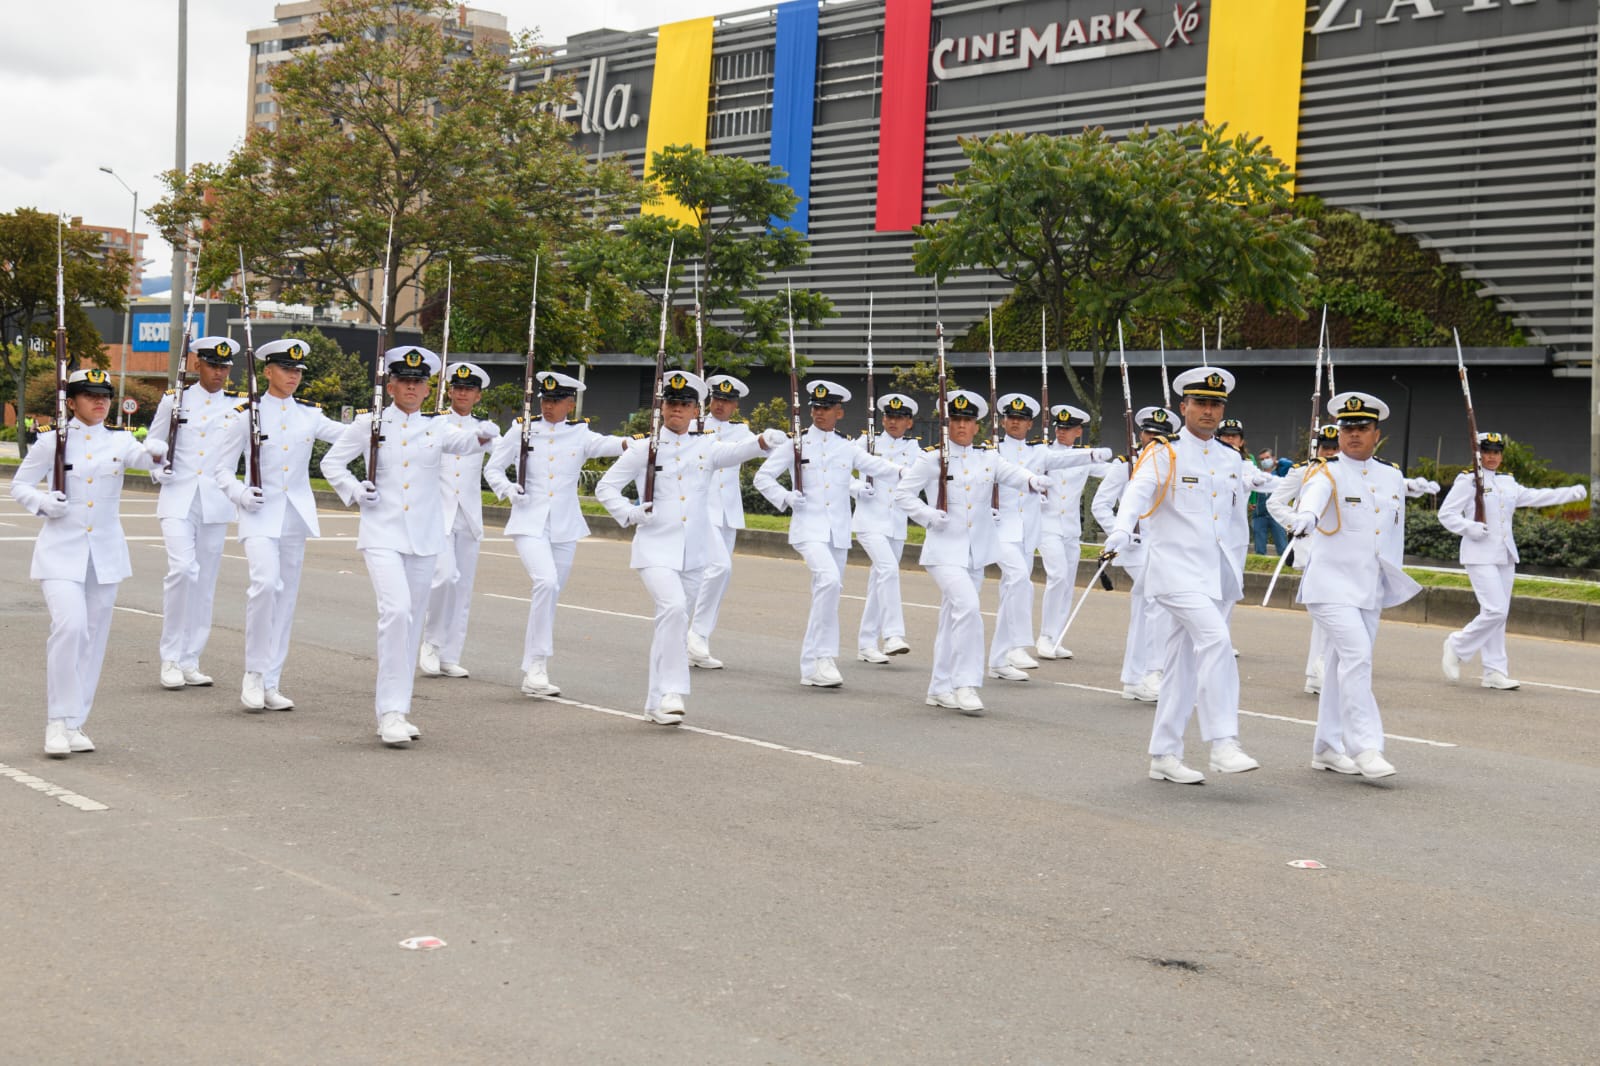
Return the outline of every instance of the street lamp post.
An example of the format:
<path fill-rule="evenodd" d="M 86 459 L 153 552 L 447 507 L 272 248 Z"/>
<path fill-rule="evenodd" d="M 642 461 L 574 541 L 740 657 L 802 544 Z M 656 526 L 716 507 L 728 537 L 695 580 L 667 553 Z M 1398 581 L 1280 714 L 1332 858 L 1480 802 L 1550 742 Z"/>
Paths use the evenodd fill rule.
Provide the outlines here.
<path fill-rule="evenodd" d="M 131 320 L 133 308 L 134 292 L 140 261 L 136 248 L 135 233 L 138 215 L 138 192 L 133 189 L 109 167 L 101 166 L 100 170 L 111 176 L 131 194 L 133 199 L 133 212 L 129 230 L 129 249 L 131 261 L 127 306 L 124 316 L 122 346 L 118 376 L 117 423 L 119 427 L 124 425 L 123 403 L 125 395 L 126 369 L 131 335 Z"/>

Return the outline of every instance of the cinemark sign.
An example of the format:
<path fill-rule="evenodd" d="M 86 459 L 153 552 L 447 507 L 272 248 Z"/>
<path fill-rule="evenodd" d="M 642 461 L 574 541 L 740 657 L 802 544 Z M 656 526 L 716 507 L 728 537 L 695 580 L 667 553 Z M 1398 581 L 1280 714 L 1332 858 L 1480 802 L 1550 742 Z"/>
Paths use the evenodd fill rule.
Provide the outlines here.
<path fill-rule="evenodd" d="M 1054 22 L 1041 28 L 1025 27 L 939 40 L 933 51 L 932 67 L 935 78 L 946 80 L 1028 69 L 1037 61 L 1052 65 L 1093 60 L 1134 53 L 1156 51 L 1162 47 L 1141 24 L 1144 8 L 1130 8 L 1111 13 Z M 1173 25 L 1164 46 L 1192 43 L 1190 36 L 1200 25 L 1200 0 L 1192 0 L 1187 4 L 1175 4 L 1171 14 Z"/>

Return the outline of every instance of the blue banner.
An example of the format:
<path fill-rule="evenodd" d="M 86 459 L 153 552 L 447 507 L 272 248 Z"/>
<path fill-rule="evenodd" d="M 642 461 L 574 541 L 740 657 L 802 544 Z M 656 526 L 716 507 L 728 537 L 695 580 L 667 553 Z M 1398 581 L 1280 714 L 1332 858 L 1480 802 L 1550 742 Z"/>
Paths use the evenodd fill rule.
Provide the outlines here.
<path fill-rule="evenodd" d="M 808 234 L 816 70 L 819 15 L 818 0 L 790 0 L 779 5 L 777 12 L 770 164 L 788 172 L 787 183 L 799 197 L 798 207 L 787 223 L 772 219 L 773 226 L 785 225 L 802 235 Z"/>
<path fill-rule="evenodd" d="M 170 351 L 170 313 L 163 312 L 159 314 L 134 314 L 131 329 L 131 346 L 133 351 L 160 352 Z M 206 336 L 204 309 L 197 307 L 194 313 L 194 337 Z"/>

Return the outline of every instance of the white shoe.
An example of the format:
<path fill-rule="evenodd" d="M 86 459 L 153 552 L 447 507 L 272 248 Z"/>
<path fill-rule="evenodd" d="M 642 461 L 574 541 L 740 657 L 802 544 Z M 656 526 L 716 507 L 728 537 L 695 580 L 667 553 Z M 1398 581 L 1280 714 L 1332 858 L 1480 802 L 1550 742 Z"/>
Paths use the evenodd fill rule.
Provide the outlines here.
<path fill-rule="evenodd" d="M 458 663 L 453 663 L 441 662 L 439 668 L 440 675 L 445 677 L 454 678 L 465 678 L 470 677 L 470 673 Z"/>
<path fill-rule="evenodd" d="M 95 746 L 90 738 L 80 729 L 68 729 L 68 740 L 71 753 L 87 753 L 95 751 Z"/>
<path fill-rule="evenodd" d="M 934 706 L 949 709 L 959 709 L 959 705 L 953 692 L 946 692 L 942 693 L 930 693 L 925 698 L 925 705 Z"/>
<path fill-rule="evenodd" d="M 686 646 L 690 665 L 697 668 L 711 670 L 722 669 L 724 665 L 722 661 L 713 657 L 709 651 L 708 639 L 695 633 L 691 630 L 687 633 Z"/>
<path fill-rule="evenodd" d="M 891 656 L 905 654 L 911 652 L 911 646 L 900 636 L 894 636 L 883 639 L 882 648 L 884 654 Z"/>
<path fill-rule="evenodd" d="M 710 670 L 715 670 L 722 669 L 724 665 L 723 661 L 711 656 L 697 657 L 691 653 L 689 656 L 689 662 L 690 666 L 701 669 Z"/>
<path fill-rule="evenodd" d="M 1036 642 L 1034 653 L 1039 660 L 1052 660 L 1062 657 L 1058 655 L 1057 650 L 1058 646 L 1047 637 L 1041 636 Z"/>
<path fill-rule="evenodd" d="M 1204 782 L 1205 778 L 1203 774 L 1184 765 L 1178 757 L 1173 755 L 1152 757 L 1148 773 L 1150 779 L 1170 781 L 1181 784 L 1199 784 Z"/>
<path fill-rule="evenodd" d="M 186 686 L 205 687 L 213 685 L 213 678 L 200 672 L 197 668 L 193 669 L 183 669 L 182 674 Z"/>
<path fill-rule="evenodd" d="M 1444 639 L 1441 664 L 1443 672 L 1447 679 L 1453 681 L 1459 680 L 1461 659 L 1453 650 L 1452 641 L 1457 634 L 1452 633 Z"/>
<path fill-rule="evenodd" d="M 1380 778 L 1394 775 L 1396 771 L 1395 767 L 1384 759 L 1381 753 L 1375 749 L 1358 753 L 1354 758 L 1354 762 L 1363 777 L 1372 778 Z"/>
<path fill-rule="evenodd" d="M 44 748 L 46 754 L 52 757 L 65 757 L 71 753 L 70 734 L 64 719 L 48 720 Z"/>
<path fill-rule="evenodd" d="M 1213 772 L 1230 773 L 1239 773 L 1251 771 L 1259 768 L 1259 762 L 1246 754 L 1236 740 L 1226 740 L 1213 745 L 1210 756 L 1209 767 Z"/>
<path fill-rule="evenodd" d="M 265 709 L 265 697 L 262 674 L 253 672 L 246 672 L 243 677 L 240 700 L 243 706 L 248 710 L 259 711 Z"/>
<path fill-rule="evenodd" d="M 667 703 L 672 694 L 663 695 L 663 702 L 660 708 L 646 710 L 646 717 L 653 723 L 670 726 L 675 726 L 682 723 L 684 714 L 681 708 L 677 710 L 670 709 Z"/>
<path fill-rule="evenodd" d="M 1232 654 L 1235 658 L 1239 657 L 1240 653 L 1236 647 L 1232 647 Z"/>
<path fill-rule="evenodd" d="M 843 680 L 836 667 L 832 665 L 832 660 L 823 658 L 817 660 L 812 673 L 802 678 L 802 685 L 829 688 L 842 686 Z"/>
<path fill-rule="evenodd" d="M 419 667 L 423 675 L 433 677 L 440 676 L 441 668 L 438 646 L 427 642 L 422 642 L 419 653 Z"/>
<path fill-rule="evenodd" d="M 294 709 L 295 705 L 293 700 L 274 688 L 266 690 L 263 696 L 263 702 L 265 709 L 275 711 L 286 711 Z"/>
<path fill-rule="evenodd" d="M 1145 702 L 1157 702 L 1159 695 L 1158 691 L 1147 686 L 1144 681 L 1131 685 L 1124 685 L 1121 694 L 1123 699 Z"/>
<path fill-rule="evenodd" d="M 857 657 L 859 661 L 875 664 L 885 664 L 889 662 L 888 656 L 884 653 L 875 648 L 862 648 L 858 650 Z"/>
<path fill-rule="evenodd" d="M 532 696 L 554 696 L 560 694 L 560 688 L 548 679 L 546 660 L 533 660 L 532 665 L 525 674 L 521 683 L 521 693 Z"/>
<path fill-rule="evenodd" d="M 410 739 L 414 741 L 420 739 L 421 735 L 420 730 L 406 718 L 403 720 L 406 731 Z M 382 736 L 381 728 L 376 731 L 376 735 Z"/>
<path fill-rule="evenodd" d="M 1520 688 L 1520 681 L 1512 679 L 1497 671 L 1486 671 L 1482 678 L 1481 687 L 1493 689 L 1508 690 L 1514 690 Z"/>
<path fill-rule="evenodd" d="M 1004 665 L 1000 667 L 989 669 L 987 676 L 992 679 L 998 679 L 1012 681 L 1031 681 L 1029 675 L 1020 669 L 1009 665 Z"/>
<path fill-rule="evenodd" d="M 1361 772 L 1355 761 L 1343 753 L 1330 750 L 1324 750 L 1313 755 L 1310 764 L 1312 769 L 1333 772 L 1346 775 L 1355 775 Z"/>
<path fill-rule="evenodd" d="M 183 671 L 176 662 L 162 661 L 160 669 L 160 682 L 163 688 L 174 690 L 184 688 L 186 684 Z"/>
<path fill-rule="evenodd" d="M 983 715 L 985 710 L 984 706 L 976 691 L 973 687 L 959 687 L 955 690 L 954 695 L 958 708 L 962 714 L 975 717 Z"/>
<path fill-rule="evenodd" d="M 1021 670 L 1037 669 L 1040 665 L 1038 661 L 1032 658 L 1025 649 L 1018 647 L 1008 651 L 1005 658 L 1006 664 Z"/>
<path fill-rule="evenodd" d="M 398 712 L 390 712 L 382 715 L 379 721 L 378 735 L 386 745 L 393 747 L 402 747 L 408 745 L 413 737 L 407 726 L 406 716 Z"/>

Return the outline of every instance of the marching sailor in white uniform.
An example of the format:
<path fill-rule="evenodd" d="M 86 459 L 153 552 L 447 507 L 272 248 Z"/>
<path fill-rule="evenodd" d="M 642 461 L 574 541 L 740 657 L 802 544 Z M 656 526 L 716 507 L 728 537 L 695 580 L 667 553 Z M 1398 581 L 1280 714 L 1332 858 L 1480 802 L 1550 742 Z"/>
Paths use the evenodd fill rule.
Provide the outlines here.
<path fill-rule="evenodd" d="M 1159 694 L 1165 651 L 1170 635 L 1171 619 L 1164 609 L 1144 592 L 1141 582 L 1147 558 L 1142 538 L 1136 530 L 1129 544 L 1114 556 L 1113 565 L 1123 568 L 1132 583 L 1129 595 L 1129 620 L 1121 669 L 1122 699 L 1155 703 Z M 1103 531 L 1109 535 L 1115 525 L 1117 509 L 1127 485 L 1133 460 L 1120 455 L 1110 464 L 1091 502 L 1091 512 Z M 1141 447 L 1176 431 L 1179 421 L 1174 413 L 1162 407 L 1148 406 L 1136 412 Z M 1050 636 L 1052 642 L 1061 631 L 1058 627 Z"/>
<path fill-rule="evenodd" d="M 1401 468 L 1373 455 L 1381 437 L 1378 423 L 1390 414 L 1387 405 L 1367 393 L 1344 392 L 1330 400 L 1329 410 L 1338 420 L 1341 455 L 1312 463 L 1301 488 L 1290 531 L 1295 537 L 1316 537 L 1296 597 L 1326 632 L 1326 668 L 1319 702 L 1311 765 L 1314 769 L 1373 778 L 1391 776 L 1396 769 L 1383 758 L 1384 739 L 1381 718 L 1372 690 L 1373 649 L 1381 610 L 1407 601 L 1421 588 L 1402 569 L 1406 498 L 1438 487 L 1420 478 L 1408 482 Z"/>
<path fill-rule="evenodd" d="M 852 469 L 872 477 L 897 477 L 899 468 L 885 459 L 869 454 L 862 445 L 835 431 L 851 393 L 833 381 L 817 379 L 805 384 L 813 424 L 802 431 L 801 447 L 803 468 L 800 490 L 784 489 L 776 477 L 794 471 L 795 441 L 774 448 L 753 479 L 754 486 L 779 510 L 792 512 L 788 540 L 808 566 L 812 581 L 812 602 L 800 657 L 801 684 L 809 686 L 838 687 L 844 682 L 836 664 L 839 645 L 839 607 L 845 563 L 850 543 Z"/>
<path fill-rule="evenodd" d="M 726 542 L 715 533 L 707 500 L 716 470 L 733 469 L 788 439 L 778 429 L 737 441 L 719 442 L 713 433 L 690 431 L 707 388 L 699 377 L 687 371 L 670 371 L 662 381 L 661 423 L 650 502 L 635 504 L 621 494 L 626 485 L 634 484 L 642 498 L 651 450 L 647 442 L 636 442 L 597 484 L 595 496 L 622 527 L 635 527 L 630 562 L 655 604 L 654 629 L 649 658 L 649 679 L 645 707 L 649 720 L 664 725 L 678 725 L 686 714 L 685 699 L 691 691 L 687 637 L 688 611 L 708 566 L 725 561 Z"/>
<path fill-rule="evenodd" d="M 147 437 L 169 444 L 170 474 L 164 464 L 152 470 L 152 477 L 161 487 L 156 509 L 169 562 L 163 585 L 160 683 L 167 689 L 212 685 L 212 679 L 199 670 L 199 660 L 209 637 L 215 589 L 228 524 L 236 518 L 236 510 L 216 481 L 225 440 L 238 402 L 235 393 L 225 390 L 238 346 L 228 338 L 211 336 L 192 340 L 189 351 L 196 357 L 197 383 L 167 393 L 158 406 Z M 179 428 L 176 440 L 169 440 L 174 405 L 179 407 Z"/>
<path fill-rule="evenodd" d="M 51 621 L 46 647 L 46 715 L 45 752 L 54 758 L 96 750 L 84 730 L 101 673 L 118 585 L 131 574 L 130 556 L 118 513 L 125 470 L 147 468 L 166 451 L 164 441 L 137 442 L 131 433 L 110 429 L 104 424 L 113 396 L 107 372 L 91 367 L 71 373 L 66 389 L 70 418 L 66 426 L 66 485 L 39 487 L 52 479 L 58 427 L 41 435 L 13 475 L 10 494 L 21 506 L 44 519 L 32 556 L 30 578 L 39 581 Z"/>
<path fill-rule="evenodd" d="M 707 566 L 690 614 L 687 640 L 690 666 L 705 669 L 721 669 L 724 663 L 710 654 L 709 641 L 716 627 L 721 604 L 731 579 L 731 566 L 737 530 L 745 528 L 740 466 L 718 468 L 713 475 L 712 490 L 708 500 L 713 531 L 723 540 L 727 553 L 728 563 L 714 562 Z M 749 391 L 745 383 L 728 374 L 717 374 L 706 379 L 709 412 L 703 419 L 703 431 L 712 434 L 720 443 L 742 443 L 755 435 L 739 416 L 739 402 Z"/>
<path fill-rule="evenodd" d="M 1055 468 L 1051 472 L 1053 485 L 1040 500 L 1041 532 L 1038 549 L 1047 576 L 1041 602 L 1039 634 L 1034 653 L 1041 659 L 1070 659 L 1073 653 L 1056 643 L 1070 611 L 1081 553 L 1080 548 L 1082 525 L 1081 511 L 1083 492 L 1090 477 L 1104 478 L 1110 469 L 1109 460 Z M 1079 442 L 1089 416 L 1086 411 L 1060 403 L 1051 407 L 1049 429 L 1053 439 L 1047 449 L 1051 453 L 1086 447 Z"/>
<path fill-rule="evenodd" d="M 1040 665 L 1027 652 L 1036 645 L 1033 624 L 1033 558 L 1042 534 L 1041 495 L 1001 484 L 995 518 L 998 527 L 1000 580 L 996 620 L 988 662 L 988 677 L 1016 681 L 1030 680 L 1025 672 Z M 1068 467 L 1084 467 L 1113 458 L 1110 449 L 1049 449 L 1027 438 L 1040 409 L 1037 401 L 1019 392 L 1000 397 L 1002 436 L 994 445 L 1000 457 L 1033 473 L 1046 475 L 1055 470 Z"/>
<path fill-rule="evenodd" d="M 1306 462 L 1294 465 L 1267 498 L 1268 512 L 1286 531 L 1292 523 L 1295 503 L 1312 462 L 1318 459 L 1329 459 L 1339 454 L 1339 428 L 1335 422 L 1321 426 L 1310 442 L 1311 456 Z M 1304 691 L 1309 694 L 1320 694 L 1324 678 L 1326 635 L 1313 617 L 1305 674 Z M 1287 565 L 1303 569 L 1309 557 L 1316 537 L 1296 538 L 1287 549 L 1291 556 Z"/>
<path fill-rule="evenodd" d="M 389 746 L 403 747 L 420 734 L 409 718 L 425 610 L 437 557 L 445 546 L 439 471 L 443 454 L 481 454 L 496 437 L 490 428 L 457 429 L 420 410 L 441 363 L 435 352 L 408 344 L 384 352 L 390 403 L 383 409 L 376 476 L 358 482 L 347 467 L 355 460 L 369 455 L 374 414 L 360 414 L 322 458 L 320 470 L 346 504 L 359 503 L 361 509 L 357 545 L 364 557 L 376 595 L 378 611 L 375 708 L 380 739 Z"/>
<path fill-rule="evenodd" d="M 485 458 L 477 454 L 443 456 L 440 469 L 446 545 L 440 553 L 432 583 L 418 666 L 424 675 L 463 678 L 470 674 L 460 663 L 468 626 L 472 592 L 483 536 L 482 489 Z M 490 382 L 487 373 L 475 364 L 463 362 L 446 367 L 439 386 L 447 389 L 449 407 L 439 419 L 453 427 L 476 431 L 481 427 L 499 432 L 493 423 L 474 417 L 473 410 Z"/>
<path fill-rule="evenodd" d="M 1167 642 L 1150 748 L 1150 778 L 1188 784 L 1202 783 L 1204 775 L 1182 763 L 1183 737 L 1188 720 L 1198 709 L 1202 739 L 1211 744 L 1210 769 L 1226 774 L 1255 770 L 1260 764 L 1241 749 L 1238 739 L 1239 675 L 1223 613 L 1225 604 L 1238 600 L 1243 589 L 1239 561 L 1229 548 L 1227 524 L 1235 518 L 1244 462 L 1238 451 L 1214 439 L 1235 379 L 1227 370 L 1202 366 L 1177 375 L 1172 386 L 1180 395 L 1181 431 L 1145 446 L 1132 472 L 1105 548 L 1116 555 L 1128 547 L 1138 526 L 1148 557 L 1138 587 L 1169 613 L 1174 624 Z"/>
<path fill-rule="evenodd" d="M 256 353 L 263 361 L 268 390 L 258 398 L 261 440 L 260 489 L 249 487 L 248 401 L 238 406 L 226 438 L 220 443 L 216 483 L 238 508 L 238 539 L 246 557 L 249 576 L 244 619 L 244 672 L 240 700 L 246 711 L 290 711 L 295 702 L 281 691 L 281 673 L 287 658 L 307 539 L 321 536 L 316 505 L 309 479 L 309 463 L 315 441 L 339 441 L 347 427 L 327 417 L 317 405 L 293 396 L 303 378 L 309 346 L 302 340 L 286 338 L 263 345 Z M 241 453 L 246 460 L 244 483 L 235 474 Z"/>
<path fill-rule="evenodd" d="M 945 509 L 938 509 L 940 462 L 937 446 L 926 450 L 917 464 L 899 479 L 894 502 L 927 530 L 919 561 L 940 588 L 942 596 L 926 703 L 978 717 L 986 710 L 977 692 L 984 680 L 984 646 L 979 594 L 986 567 L 1000 558 L 1001 548 L 992 506 L 992 488 L 996 482 L 1019 490 L 1048 491 L 1051 479 L 1002 458 L 993 447 L 973 445 L 979 422 L 987 413 L 987 402 L 974 393 L 959 389 L 946 396 L 950 446 L 945 473 Z"/>
<path fill-rule="evenodd" d="M 901 475 L 922 457 L 918 440 L 908 435 L 919 407 L 914 399 L 901 393 L 890 393 L 876 399 L 885 426 L 873 443 L 872 452 L 894 464 L 900 473 L 889 478 L 864 478 L 852 483 L 852 493 L 856 501 L 851 527 L 856 539 L 872 562 L 858 635 L 858 660 L 880 665 L 889 662 L 889 656 L 908 653 L 900 585 L 900 563 L 906 542 L 907 516 L 904 510 L 894 506 L 894 492 Z"/>
<path fill-rule="evenodd" d="M 1442 666 L 1447 679 L 1459 680 L 1461 663 L 1481 654 L 1483 688 L 1516 690 L 1521 683 L 1509 677 L 1505 633 L 1519 556 L 1513 532 L 1513 516 L 1517 508 L 1554 506 L 1587 498 L 1587 488 L 1582 485 L 1537 490 L 1519 485 L 1512 475 L 1498 472 L 1504 457 L 1505 437 L 1499 433 L 1478 433 L 1478 447 L 1482 469 L 1484 521 L 1474 521 L 1475 482 L 1470 469 L 1461 473 L 1440 505 L 1437 515 L 1442 526 L 1461 537 L 1460 557 L 1479 603 L 1479 613 L 1461 630 L 1449 634 L 1444 641 Z"/>
<path fill-rule="evenodd" d="M 513 542 L 532 583 L 521 665 L 521 692 L 533 696 L 558 696 L 561 690 L 549 677 L 549 659 L 554 655 L 554 632 L 558 599 L 571 573 L 577 542 L 590 534 L 578 500 L 579 473 L 587 459 L 621 456 L 629 443 L 623 438 L 595 433 L 586 423 L 567 421 L 585 384 L 565 374 L 547 371 L 536 378 L 541 414 L 527 429 L 526 483 L 520 485 L 514 473 L 520 469 L 524 427 L 520 418 L 501 436 L 489 458 L 484 475 L 493 492 L 513 505 L 504 531 Z"/>

